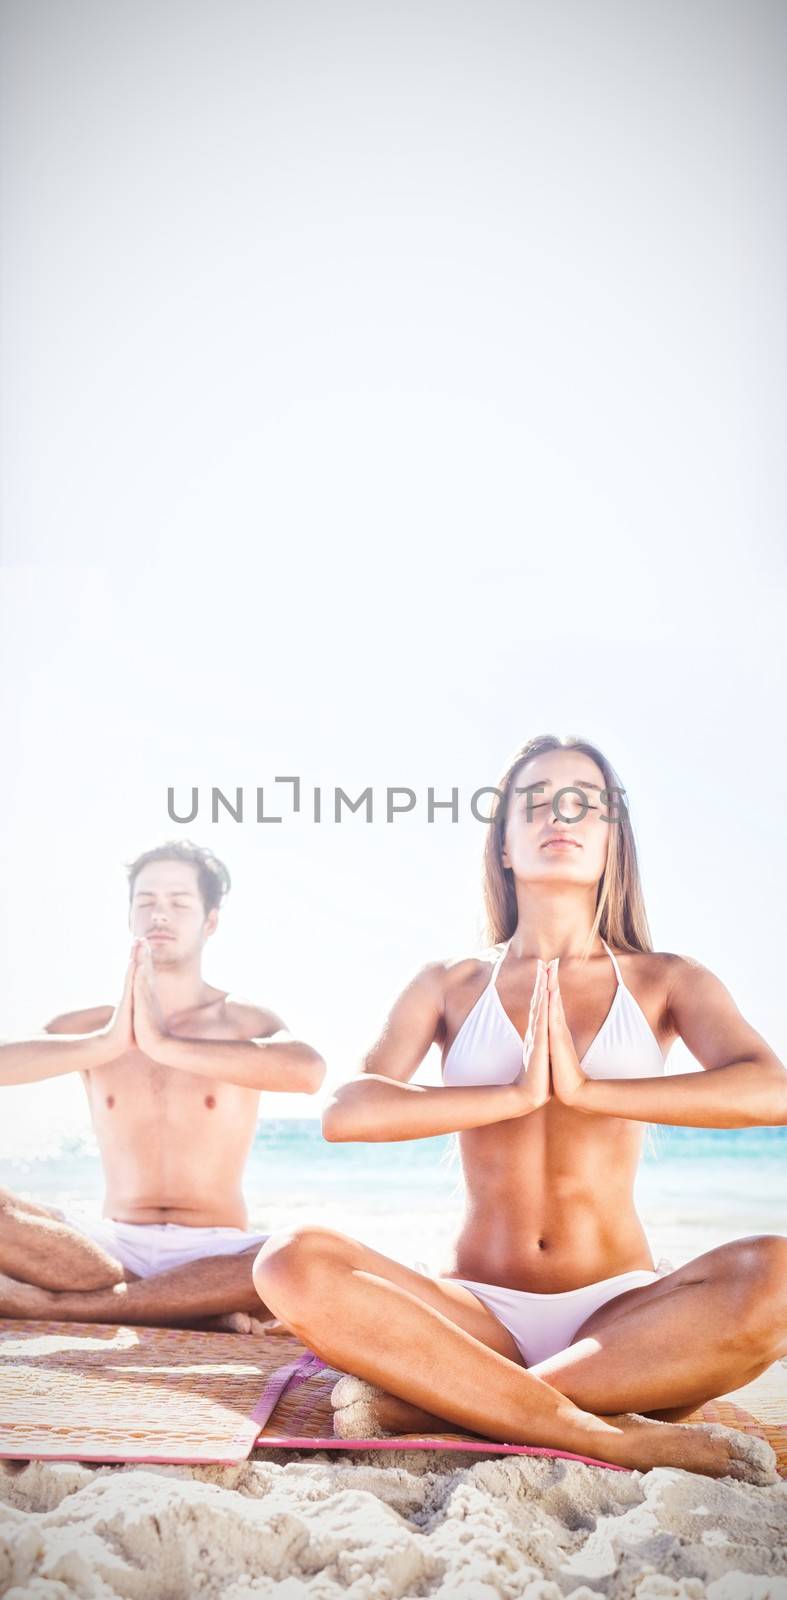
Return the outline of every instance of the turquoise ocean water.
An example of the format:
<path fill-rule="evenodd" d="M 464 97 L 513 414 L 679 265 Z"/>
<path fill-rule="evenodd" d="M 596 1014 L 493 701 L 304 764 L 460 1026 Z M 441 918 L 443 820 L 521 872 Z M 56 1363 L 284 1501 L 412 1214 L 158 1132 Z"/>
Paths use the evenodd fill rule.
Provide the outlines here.
<path fill-rule="evenodd" d="M 294 1222 L 319 1221 L 352 1234 L 402 1259 L 438 1266 L 462 1210 L 461 1175 L 454 1139 L 448 1137 L 388 1144 L 330 1144 L 322 1139 L 318 1120 L 282 1120 L 261 1123 L 246 1170 L 245 1189 L 251 1226 L 267 1232 Z M 787 1233 L 787 1128 L 712 1130 L 659 1127 L 648 1130 L 635 1196 L 656 1259 L 663 1255 L 675 1266 L 729 1239 L 761 1232 Z M 57 1151 L 35 1159 L 0 1159 L 0 1186 L 65 1209 L 86 1208 L 100 1213 L 102 1197 L 101 1169 L 93 1141 L 82 1137 L 66 1140 Z"/>

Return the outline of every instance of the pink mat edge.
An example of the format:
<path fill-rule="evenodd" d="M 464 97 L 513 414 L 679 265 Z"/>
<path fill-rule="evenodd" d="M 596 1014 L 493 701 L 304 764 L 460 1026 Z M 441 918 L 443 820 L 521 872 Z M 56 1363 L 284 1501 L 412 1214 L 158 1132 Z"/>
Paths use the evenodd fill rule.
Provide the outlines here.
<path fill-rule="evenodd" d="M 633 1469 L 555 1449 L 459 1440 L 455 1443 L 436 1438 L 413 1439 L 406 1436 L 363 1440 L 340 1440 L 335 1438 L 293 1437 L 278 1436 L 268 1439 L 260 1437 L 255 1442 L 251 1450 L 270 1449 L 324 1450 L 335 1451 L 435 1449 L 463 1453 L 513 1454 L 569 1460 L 614 1471 L 625 1472 Z M 132 1465 L 237 1466 L 250 1460 L 251 1451 L 231 1456 L 202 1457 L 169 1455 L 163 1456 L 148 1455 L 96 1456 L 77 1451 L 66 1453 L 22 1450 L 12 1451 L 5 1448 L 0 1451 L 0 1460 L 47 1461 L 75 1462 L 93 1466 L 110 1465 Z"/>
<path fill-rule="evenodd" d="M 538 1456 L 568 1460 L 620 1472 L 635 1470 L 627 1467 L 553 1448 L 515 1445 L 480 1440 L 476 1441 L 460 1439 L 454 1442 L 441 1437 L 422 1437 L 405 1435 L 380 1438 L 341 1440 L 334 1437 L 320 1439 L 312 1437 L 290 1436 L 266 1437 L 260 1434 L 254 1446 L 254 1450 L 291 1448 L 298 1449 L 354 1450 L 411 1450 L 430 1449 L 465 1453 L 512 1454 Z"/>
<path fill-rule="evenodd" d="M 242 1453 L 224 1456 L 208 1456 L 196 1458 L 193 1454 L 188 1456 L 166 1455 L 94 1455 L 84 1451 L 75 1450 L 68 1452 L 43 1452 L 39 1449 L 32 1451 L 28 1449 L 13 1450 L 2 1446 L 0 1450 L 0 1461 L 51 1462 L 59 1461 L 80 1463 L 93 1466 L 110 1465 L 142 1465 L 227 1466 L 241 1465 L 249 1459 L 251 1450 L 247 1449 Z"/>

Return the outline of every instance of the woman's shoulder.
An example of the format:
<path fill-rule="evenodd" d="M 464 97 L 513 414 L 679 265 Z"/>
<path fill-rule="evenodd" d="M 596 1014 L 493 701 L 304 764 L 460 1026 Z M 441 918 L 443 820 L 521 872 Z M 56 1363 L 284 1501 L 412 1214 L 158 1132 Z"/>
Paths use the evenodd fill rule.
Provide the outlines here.
<path fill-rule="evenodd" d="M 449 954 L 425 962 L 410 974 L 397 1003 L 414 1000 L 428 1004 L 443 1013 L 446 1006 L 465 991 L 474 987 L 480 991 L 490 976 L 501 947 L 490 947 L 470 954 L 466 952 Z"/>
<path fill-rule="evenodd" d="M 676 958 L 669 952 L 657 951 L 649 949 L 643 949 L 605 937 L 604 942 L 617 958 L 626 958 L 643 965 L 647 963 L 654 965 L 663 965 Z"/>
<path fill-rule="evenodd" d="M 617 946 L 607 941 L 618 962 L 624 984 L 646 1011 L 661 1016 L 668 1010 L 670 994 L 679 975 L 689 966 L 699 966 L 691 958 L 667 951 L 640 950 Z"/>
<path fill-rule="evenodd" d="M 636 949 L 626 945 L 620 946 L 610 941 L 606 941 L 616 958 L 645 973 L 656 975 L 668 976 L 686 965 L 695 966 L 699 965 L 693 958 L 667 951 L 644 950 Z"/>
<path fill-rule="evenodd" d="M 476 986 L 488 980 L 496 962 L 505 949 L 505 943 L 492 946 L 484 946 L 470 953 L 464 951 L 445 956 L 439 963 L 446 995 L 453 994 L 466 988 Z"/>

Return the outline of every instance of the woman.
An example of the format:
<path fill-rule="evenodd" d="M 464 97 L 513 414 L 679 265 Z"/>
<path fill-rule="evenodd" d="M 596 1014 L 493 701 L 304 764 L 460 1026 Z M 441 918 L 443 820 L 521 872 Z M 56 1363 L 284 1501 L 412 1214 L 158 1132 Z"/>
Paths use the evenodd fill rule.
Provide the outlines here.
<path fill-rule="evenodd" d="M 703 1402 L 751 1380 L 787 1351 L 787 1238 L 769 1234 L 728 1243 L 675 1270 L 657 1271 L 632 1196 L 646 1123 L 742 1128 L 787 1122 L 787 1071 L 714 975 L 694 960 L 653 952 L 643 905 L 633 833 L 617 776 L 606 757 L 587 741 L 541 736 L 524 745 L 503 777 L 485 852 L 485 900 L 495 957 L 430 963 L 405 987 L 358 1076 L 341 1086 L 325 1109 L 323 1127 L 328 1140 L 400 1140 L 458 1132 L 466 1186 L 465 1212 L 447 1270 L 432 1278 L 332 1230 L 312 1226 L 270 1238 L 254 1264 L 255 1285 L 265 1304 L 327 1362 L 349 1374 L 334 1389 L 336 1432 L 345 1437 L 457 1429 L 504 1441 L 542 1444 L 645 1470 L 658 1464 L 770 1482 L 773 1456 L 764 1444 L 727 1429 L 679 1423 Z M 444 1085 L 432 1088 L 409 1082 L 433 1042 L 442 1045 Z M 664 1077 L 665 1054 L 679 1035 L 705 1071 Z"/>

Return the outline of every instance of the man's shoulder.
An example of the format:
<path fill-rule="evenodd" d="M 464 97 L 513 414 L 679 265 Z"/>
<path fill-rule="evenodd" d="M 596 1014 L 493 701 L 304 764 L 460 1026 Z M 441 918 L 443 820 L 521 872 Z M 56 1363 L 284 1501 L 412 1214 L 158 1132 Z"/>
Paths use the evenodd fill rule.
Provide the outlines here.
<path fill-rule="evenodd" d="M 238 1037 L 243 1039 L 268 1038 L 288 1031 L 285 1022 L 270 1008 L 233 993 L 226 993 L 224 1001 L 224 1009 L 228 1020 L 237 1031 Z"/>
<path fill-rule="evenodd" d="M 44 1032 L 55 1034 L 82 1034 L 96 1031 L 106 1026 L 114 1015 L 115 1007 L 111 1005 L 104 1005 L 65 1012 L 57 1015 L 44 1025 Z"/>

